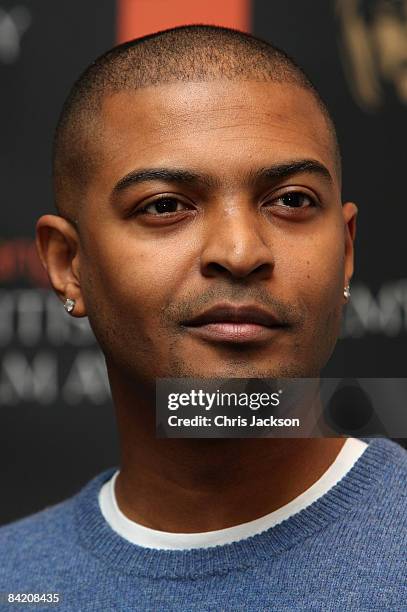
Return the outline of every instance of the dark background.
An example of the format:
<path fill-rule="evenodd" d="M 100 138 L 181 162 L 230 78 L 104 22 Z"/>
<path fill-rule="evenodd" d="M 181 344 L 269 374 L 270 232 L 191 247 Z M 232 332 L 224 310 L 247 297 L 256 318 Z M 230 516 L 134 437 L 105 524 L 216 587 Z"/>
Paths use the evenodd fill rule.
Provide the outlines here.
<path fill-rule="evenodd" d="M 0 142 L 2 203 L 0 210 L 0 455 L 2 495 L 0 523 L 5 523 L 67 498 L 95 474 L 119 461 L 114 419 L 102 358 L 86 322 L 68 317 L 51 291 L 37 258 L 33 243 L 36 219 L 45 212 L 54 212 L 51 185 L 51 141 L 59 112 L 70 86 L 82 70 L 97 56 L 120 40 L 117 24 L 121 5 L 113 0 L 54 2 L 50 0 L 0 0 L 0 97 L 1 135 Z M 394 0 L 342 0 L 284 1 L 256 0 L 248 4 L 247 30 L 284 48 L 306 70 L 327 103 L 336 123 L 343 156 L 343 199 L 351 199 L 359 205 L 356 269 L 350 303 L 345 312 L 342 337 L 325 372 L 326 376 L 383 377 L 406 377 L 407 303 L 405 168 L 407 84 L 407 3 Z M 375 96 L 363 95 L 363 83 L 367 80 Z M 217 3 L 205 1 L 194 3 L 213 10 Z M 149 9 L 153 11 L 159 0 L 150 0 Z M 174 1 L 174 11 L 180 9 L 180 1 Z"/>

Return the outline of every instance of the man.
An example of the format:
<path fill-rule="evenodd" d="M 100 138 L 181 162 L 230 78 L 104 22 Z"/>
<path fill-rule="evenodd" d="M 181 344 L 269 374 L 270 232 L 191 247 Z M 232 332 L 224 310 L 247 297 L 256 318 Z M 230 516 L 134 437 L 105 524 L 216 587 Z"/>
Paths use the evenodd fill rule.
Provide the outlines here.
<path fill-rule="evenodd" d="M 58 215 L 44 215 L 38 222 L 38 249 L 55 291 L 71 316 L 88 317 L 106 360 L 121 442 L 121 468 L 101 474 L 70 500 L 1 529 L 0 590 L 6 593 L 57 594 L 61 610 L 407 610 L 405 489 L 407 468 L 406 451 L 386 439 L 160 439 L 155 437 L 154 383 L 160 377 L 317 377 L 334 349 L 353 271 L 356 205 L 341 202 L 340 157 L 333 124 L 321 99 L 302 71 L 284 53 L 249 35 L 210 26 L 192 26 L 170 30 L 118 46 L 91 65 L 75 85 L 63 109 L 55 139 L 54 180 Z"/>

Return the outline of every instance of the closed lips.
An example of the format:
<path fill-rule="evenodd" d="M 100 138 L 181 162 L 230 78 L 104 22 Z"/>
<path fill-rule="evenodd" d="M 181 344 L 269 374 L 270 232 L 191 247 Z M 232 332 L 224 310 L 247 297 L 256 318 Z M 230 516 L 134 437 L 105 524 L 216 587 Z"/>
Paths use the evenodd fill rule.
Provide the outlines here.
<path fill-rule="evenodd" d="M 193 327 L 201 326 L 214 323 L 255 324 L 270 327 L 282 326 L 282 324 L 273 314 L 265 310 L 255 306 L 249 306 L 235 307 L 228 305 L 218 305 L 204 312 L 190 320 L 182 324 Z"/>

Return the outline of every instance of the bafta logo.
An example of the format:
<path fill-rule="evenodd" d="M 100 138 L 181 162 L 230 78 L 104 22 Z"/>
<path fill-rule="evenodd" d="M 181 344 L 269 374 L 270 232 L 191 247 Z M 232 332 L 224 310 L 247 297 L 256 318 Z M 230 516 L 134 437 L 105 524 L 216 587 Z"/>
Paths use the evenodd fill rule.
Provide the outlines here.
<path fill-rule="evenodd" d="M 407 104 L 407 0 L 337 0 L 336 8 L 340 24 L 341 53 L 346 75 L 354 98 L 360 107 L 368 111 L 378 111 L 385 101 L 385 92 L 392 88 L 401 104 Z"/>

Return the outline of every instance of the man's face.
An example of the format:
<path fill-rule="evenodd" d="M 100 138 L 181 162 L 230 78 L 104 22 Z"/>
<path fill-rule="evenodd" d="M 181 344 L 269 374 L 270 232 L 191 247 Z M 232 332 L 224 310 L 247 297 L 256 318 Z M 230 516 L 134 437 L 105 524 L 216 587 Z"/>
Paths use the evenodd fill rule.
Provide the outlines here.
<path fill-rule="evenodd" d="M 106 355 L 108 367 L 125 373 L 138 381 L 153 381 L 155 377 L 175 376 L 218 377 L 316 376 L 330 356 L 339 331 L 344 286 L 352 273 L 351 231 L 354 205 L 342 206 L 333 146 L 325 120 L 311 94 L 295 86 L 273 83 L 220 81 L 163 85 L 106 97 L 102 111 L 96 168 L 90 179 L 79 215 L 80 237 L 79 265 L 82 296 L 92 327 Z"/>

